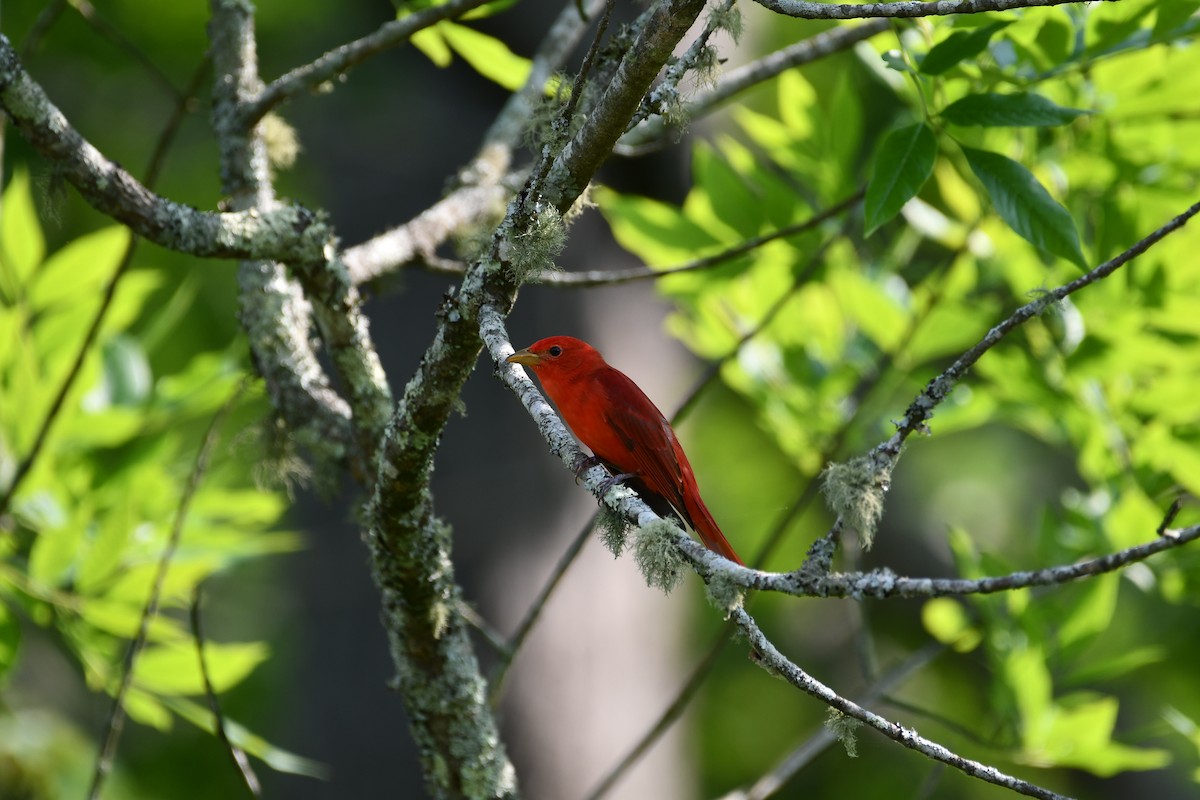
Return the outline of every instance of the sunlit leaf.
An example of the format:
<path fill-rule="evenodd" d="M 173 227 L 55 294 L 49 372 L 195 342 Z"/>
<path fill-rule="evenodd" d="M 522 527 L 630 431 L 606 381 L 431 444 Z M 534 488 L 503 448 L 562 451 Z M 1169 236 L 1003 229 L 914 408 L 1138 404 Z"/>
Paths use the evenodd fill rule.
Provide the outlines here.
<path fill-rule="evenodd" d="M 870 234 L 897 214 L 903 205 L 918 193 L 932 173 L 937 152 L 936 138 L 928 126 L 922 122 L 894 130 L 881 143 L 875 158 L 872 174 L 868 182 L 865 203 L 866 235 Z"/>
<path fill-rule="evenodd" d="M 30 177 L 27 169 L 17 168 L 4 191 L 0 211 L 0 298 L 15 299 L 17 287 L 23 285 L 45 256 L 45 243 L 41 227 L 33 201 Z"/>
<path fill-rule="evenodd" d="M 1091 112 L 1081 109 L 1065 108 L 1042 96 L 1034 93 L 1014 93 L 1010 94 L 984 93 L 966 95 L 943 109 L 942 115 L 947 121 L 964 126 L 1013 127 L 1042 127 L 1063 125 Z"/>
<path fill-rule="evenodd" d="M 224 724 L 231 741 L 246 752 L 260 759 L 277 771 L 317 778 L 327 777 L 328 769 L 321 763 L 305 758 L 273 745 L 230 718 L 224 718 Z M 202 704 L 176 696 L 161 698 L 164 704 L 181 717 L 204 730 L 211 732 L 215 728 L 212 713 L 206 704 Z"/>
<path fill-rule="evenodd" d="M 952 646 L 957 652 L 971 652 L 982 642 L 982 634 L 972 623 L 961 604 L 952 598 L 936 598 L 926 602 L 922 607 L 921 618 L 925 628 L 933 637 L 944 644 Z"/>
<path fill-rule="evenodd" d="M 155 693 L 194 695 L 203 694 L 205 690 L 198 655 L 194 646 L 186 642 L 176 644 L 147 647 L 138 658 L 135 669 L 135 680 L 141 688 Z M 264 643 L 217 643 L 205 642 L 205 660 L 209 678 L 216 692 L 224 692 L 242 681 L 268 657 L 268 649 Z"/>
<path fill-rule="evenodd" d="M 509 90 L 515 90 L 521 87 L 528 78 L 532 67 L 529 60 L 513 53 L 503 41 L 468 27 L 444 20 L 436 27 L 447 44 L 477 72 L 482 76 Z"/>
<path fill-rule="evenodd" d="M 972 170 L 984 185 L 999 216 L 1020 236 L 1044 251 L 1067 259 L 1081 268 L 1087 268 L 1087 263 L 1081 249 L 1078 232 L 1069 212 L 1059 204 L 1024 166 L 1005 156 L 992 152 L 962 147 Z"/>
<path fill-rule="evenodd" d="M 90 303 L 95 300 L 97 291 L 113 276 L 119 259 L 127 246 L 131 233 L 122 226 L 112 226 L 78 238 L 51 255 L 39 269 L 30 294 L 30 299 L 35 308 L 44 309 L 59 303 L 67 303 L 85 299 Z"/>
<path fill-rule="evenodd" d="M 969 32 L 957 31 L 933 47 L 920 61 L 918 67 L 919 71 L 927 75 L 940 75 L 966 59 L 972 58 L 986 49 L 992 36 L 1012 23 L 1012 20 L 992 23 Z"/>

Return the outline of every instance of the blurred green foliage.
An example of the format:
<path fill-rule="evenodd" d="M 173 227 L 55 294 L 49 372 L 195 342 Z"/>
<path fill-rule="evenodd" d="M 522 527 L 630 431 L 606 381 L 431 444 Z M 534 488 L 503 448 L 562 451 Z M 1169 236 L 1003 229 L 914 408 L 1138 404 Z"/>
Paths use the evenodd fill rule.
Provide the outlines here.
<path fill-rule="evenodd" d="M 604 189 L 595 196 L 619 243 L 650 265 L 665 269 L 803 220 L 866 187 L 862 214 L 768 244 L 710 270 L 666 276 L 657 285 L 675 305 L 668 329 L 705 359 L 723 359 L 723 391 L 688 430 L 701 474 L 727 476 L 704 487 L 740 547 L 766 535 L 828 461 L 845 459 L 879 442 L 924 384 L 1017 307 L 1124 250 L 1196 202 L 1199 149 L 1194 108 L 1181 105 L 1200 73 L 1193 3 L 1136 1 L 896 23 L 892 33 L 799 72 L 785 72 L 715 124 L 706 126 L 691 155 L 691 188 L 680 205 Z M 1111 277 L 1046 310 L 986 354 L 931 420 L 932 437 L 914 443 L 898 466 L 875 562 L 915 574 L 992 575 L 1071 562 L 1150 540 L 1175 496 L 1200 493 L 1200 275 L 1193 222 Z M 1179 550 L 1126 571 L 1059 588 L 917 603 L 869 602 L 858 612 L 763 596 L 752 601 L 772 636 L 817 676 L 850 695 L 930 635 L 952 648 L 926 677 L 897 694 L 920 708 L 891 712 L 959 751 L 1064 791 L 1083 786 L 1066 773 L 1036 774 L 1027 768 L 1069 767 L 1107 778 L 1123 772 L 1172 768 L 1165 784 L 1184 795 L 1200 761 L 1194 745 L 1200 690 L 1153 691 L 1151 685 L 1197 656 L 1195 610 L 1200 558 Z M 702 706 L 701 736 L 710 794 L 755 778 L 813 733 L 821 713 L 783 684 L 768 686 L 731 657 L 723 662 Z M 790 787 L 834 785 L 846 796 L 879 796 L 878 779 L 848 770 L 840 753 L 822 756 Z M 930 768 L 863 735 L 863 759 L 890 783 L 917 786 Z M 809 508 L 765 566 L 790 570 L 829 518 Z M 929 785 L 934 797 L 994 796 L 994 790 L 954 774 Z M 790 462 L 794 483 L 779 487 L 776 457 L 728 457 L 763 439 Z"/>
<path fill-rule="evenodd" d="M 120 683 L 127 644 L 137 634 L 206 429 L 219 410 L 230 412 L 221 430 L 228 442 L 200 479 L 158 596 L 162 613 L 152 620 L 124 705 L 132 720 L 166 731 L 178 717 L 208 730 L 213 727 L 195 643 L 184 613 L 204 580 L 248 559 L 295 550 L 298 537 L 275 529 L 288 503 L 285 494 L 257 487 L 251 476 L 257 422 L 267 410 L 260 392 L 242 392 L 245 359 L 238 345 L 219 352 L 195 352 L 190 365 L 175 374 L 156 376 L 151 368 L 152 352 L 175 320 L 171 300 L 161 309 L 146 303 L 163 275 L 146 264 L 122 274 L 94 343 L 85 349 L 87 334 L 130 243 L 130 233 L 121 227 L 102 228 L 47 254 L 27 172 L 18 169 L 2 196 L 0 225 L 0 398 L 0 482 L 8 493 L 22 462 L 37 456 L 9 502 L 0 551 L 0 683 L 21 662 L 21 618 L 52 630 L 57 644 L 75 660 L 89 689 L 112 694 Z M 268 656 L 266 645 L 253 642 L 206 642 L 207 675 L 215 691 L 225 693 L 248 677 Z M 293 771 L 313 772 L 315 767 L 244 732 L 234 735 L 252 753 Z M 80 350 L 84 359 L 60 407 L 53 400 L 67 382 Z M 53 418 L 39 450 L 34 448 L 45 419 Z M 23 729 L 15 717 L 5 724 Z"/>

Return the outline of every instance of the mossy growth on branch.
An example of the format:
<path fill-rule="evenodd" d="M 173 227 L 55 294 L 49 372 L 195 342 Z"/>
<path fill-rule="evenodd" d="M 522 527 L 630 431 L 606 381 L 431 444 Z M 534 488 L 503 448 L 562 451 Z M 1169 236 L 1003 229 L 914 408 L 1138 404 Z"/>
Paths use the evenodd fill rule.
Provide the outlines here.
<path fill-rule="evenodd" d="M 885 495 L 890 482 L 890 467 L 880 465 L 867 456 L 859 456 L 845 463 L 830 463 L 822 473 L 822 490 L 829 508 L 840 517 L 845 525 L 856 530 L 860 535 L 864 548 L 868 550 L 872 546 L 878 522 L 882 515 Z"/>
<path fill-rule="evenodd" d="M 856 719 L 835 708 L 828 708 L 825 726 L 834 737 L 842 743 L 848 757 L 854 758 L 858 757 L 857 744 L 857 729 L 863 724 Z"/>
<path fill-rule="evenodd" d="M 706 585 L 706 595 L 710 603 L 724 614 L 724 618 L 728 619 L 732 611 L 743 606 L 746 589 L 740 585 L 726 572 L 716 571 L 708 579 Z"/>
<path fill-rule="evenodd" d="M 668 593 L 678 585 L 683 573 L 683 562 L 676 545 L 679 530 L 672 523 L 659 519 L 638 527 L 635 533 L 634 542 L 635 560 L 649 586 L 661 589 L 664 593 Z"/>
<path fill-rule="evenodd" d="M 605 546 L 615 557 L 619 557 L 626 546 L 630 525 L 624 516 L 606 505 L 601 505 L 598 515 L 596 526 L 600 534 L 601 539 Z"/>

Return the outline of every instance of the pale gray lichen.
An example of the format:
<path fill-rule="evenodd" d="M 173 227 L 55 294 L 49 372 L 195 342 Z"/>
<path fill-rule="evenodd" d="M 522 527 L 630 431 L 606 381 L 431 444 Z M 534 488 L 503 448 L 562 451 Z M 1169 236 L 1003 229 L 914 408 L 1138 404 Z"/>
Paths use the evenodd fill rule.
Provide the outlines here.
<path fill-rule="evenodd" d="M 297 132 L 294 127 L 275 112 L 270 112 L 264 116 L 259 124 L 269 163 L 273 170 L 285 170 L 292 167 L 302 149 Z"/>
<path fill-rule="evenodd" d="M 859 456 L 846 463 L 830 463 L 822 473 L 822 490 L 829 508 L 842 519 L 845 525 L 858 531 L 865 549 L 872 546 L 878 522 L 882 515 L 885 495 L 890 482 L 890 466 L 878 464 L 867 456 Z"/>
<path fill-rule="evenodd" d="M 721 611 L 727 620 L 734 610 L 742 607 L 744 602 L 745 588 L 737 583 L 731 575 L 725 572 L 717 571 L 710 576 L 706 585 L 706 594 L 709 601 L 714 607 Z"/>
<path fill-rule="evenodd" d="M 672 523 L 659 519 L 640 526 L 635 533 L 634 548 L 635 560 L 649 586 L 661 589 L 665 593 L 669 593 L 680 581 L 683 571 L 683 562 L 676 546 L 679 531 Z"/>
<path fill-rule="evenodd" d="M 625 517 L 620 513 L 603 504 L 598 513 L 596 526 L 600 534 L 601 539 L 605 546 L 615 557 L 619 557 L 623 551 L 627 541 L 629 530 L 631 526 Z"/>
<path fill-rule="evenodd" d="M 513 279 L 521 284 L 540 271 L 558 269 L 555 260 L 565 247 L 567 238 L 566 226 L 560 213 L 551 203 L 537 203 L 530 209 L 526 226 L 512 235 L 511 245 L 507 254 L 507 263 Z"/>
<path fill-rule="evenodd" d="M 858 720 L 837 709 L 829 708 L 825 724 L 826 729 L 841 742 L 848 756 L 855 759 L 858 755 L 857 748 L 857 729 L 863 724 Z"/>

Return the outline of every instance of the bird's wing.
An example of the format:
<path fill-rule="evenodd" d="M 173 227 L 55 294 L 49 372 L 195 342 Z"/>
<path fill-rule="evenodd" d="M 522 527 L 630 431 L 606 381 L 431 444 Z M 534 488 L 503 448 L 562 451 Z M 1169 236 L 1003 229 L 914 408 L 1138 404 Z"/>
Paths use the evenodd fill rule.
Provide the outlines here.
<path fill-rule="evenodd" d="M 674 432 L 659 410 L 633 382 L 621 373 L 611 370 L 602 382 L 608 402 L 604 403 L 603 415 L 608 426 L 616 435 L 611 445 L 620 449 L 619 453 L 596 453 L 604 460 L 610 462 L 621 471 L 635 473 L 647 487 L 667 501 L 690 525 L 690 519 L 684 503 L 684 458 Z"/>

